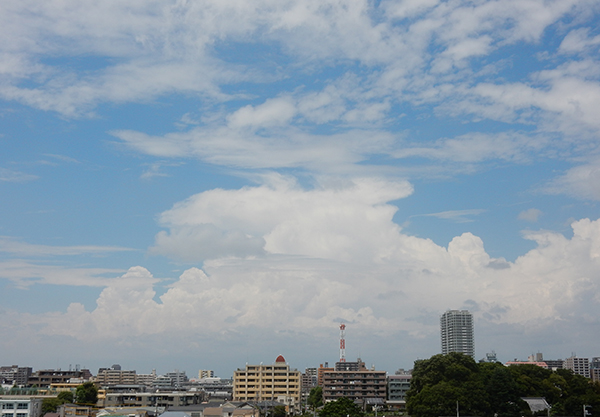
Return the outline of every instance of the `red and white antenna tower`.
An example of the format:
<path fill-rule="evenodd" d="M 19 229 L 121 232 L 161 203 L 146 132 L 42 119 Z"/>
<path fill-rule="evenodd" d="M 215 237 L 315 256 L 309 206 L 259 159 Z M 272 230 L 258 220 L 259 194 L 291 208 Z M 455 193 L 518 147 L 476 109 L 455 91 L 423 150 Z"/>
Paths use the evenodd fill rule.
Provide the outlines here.
<path fill-rule="evenodd" d="M 346 327 L 344 323 L 341 323 L 340 328 L 340 358 L 339 362 L 346 362 L 345 355 L 345 327 Z"/>

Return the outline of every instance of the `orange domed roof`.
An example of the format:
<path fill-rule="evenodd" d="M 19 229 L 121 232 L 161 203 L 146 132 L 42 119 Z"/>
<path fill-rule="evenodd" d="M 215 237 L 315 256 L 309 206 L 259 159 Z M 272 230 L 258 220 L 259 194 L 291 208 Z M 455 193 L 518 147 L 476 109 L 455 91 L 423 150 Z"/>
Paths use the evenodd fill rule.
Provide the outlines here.
<path fill-rule="evenodd" d="M 281 362 L 285 363 L 286 362 L 283 356 L 281 355 L 279 355 L 276 359 L 275 363 L 276 362 L 277 363 Z"/>

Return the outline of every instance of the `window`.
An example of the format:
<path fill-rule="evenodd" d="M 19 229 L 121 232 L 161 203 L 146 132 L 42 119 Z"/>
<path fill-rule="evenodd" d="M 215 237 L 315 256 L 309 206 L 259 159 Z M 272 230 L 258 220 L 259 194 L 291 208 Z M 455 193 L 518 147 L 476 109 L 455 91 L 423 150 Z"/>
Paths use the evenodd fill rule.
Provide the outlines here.
<path fill-rule="evenodd" d="M 14 409 L 14 403 L 5 403 L 2 408 L 5 409 Z"/>
<path fill-rule="evenodd" d="M 28 409 L 28 403 L 18 403 L 17 405 L 17 409 Z"/>
<path fill-rule="evenodd" d="M 17 412 L 16 417 L 27 417 L 28 414 L 26 413 L 18 413 Z"/>

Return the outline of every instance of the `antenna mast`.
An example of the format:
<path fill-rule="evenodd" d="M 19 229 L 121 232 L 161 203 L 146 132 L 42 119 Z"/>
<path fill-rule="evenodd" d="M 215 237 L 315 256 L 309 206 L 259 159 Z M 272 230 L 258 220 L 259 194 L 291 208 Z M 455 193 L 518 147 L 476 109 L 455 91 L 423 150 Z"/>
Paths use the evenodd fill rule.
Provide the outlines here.
<path fill-rule="evenodd" d="M 340 362 L 346 362 L 345 355 L 345 327 L 346 327 L 344 323 L 341 323 L 340 328 Z"/>

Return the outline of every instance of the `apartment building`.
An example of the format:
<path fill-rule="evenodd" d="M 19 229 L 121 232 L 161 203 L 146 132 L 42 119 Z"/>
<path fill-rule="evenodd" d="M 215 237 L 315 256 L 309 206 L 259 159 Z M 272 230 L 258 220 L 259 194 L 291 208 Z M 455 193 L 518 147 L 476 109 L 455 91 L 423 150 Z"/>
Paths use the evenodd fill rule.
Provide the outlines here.
<path fill-rule="evenodd" d="M 347 397 L 356 402 L 366 403 L 374 400 L 378 400 L 382 402 L 386 400 L 387 384 L 386 378 L 388 374 L 384 371 L 365 370 L 361 371 L 331 371 L 323 372 L 323 398 L 325 402 L 334 401 L 342 397 Z"/>
<path fill-rule="evenodd" d="M 581 375 L 587 378 L 590 378 L 590 364 L 588 358 L 581 358 L 574 356 L 565 359 L 563 367 L 566 369 L 572 370 L 575 374 Z"/>
<path fill-rule="evenodd" d="M 76 379 L 82 381 L 88 381 L 92 376 L 91 372 L 87 369 L 75 370 L 58 370 L 40 370 L 33 373 L 31 375 L 28 379 L 27 385 L 37 387 L 48 387 L 52 384 L 61 384 L 70 382 L 71 379 Z"/>
<path fill-rule="evenodd" d="M 180 392 L 158 392 L 154 393 L 144 392 L 129 392 L 107 393 L 103 396 L 99 396 L 98 405 L 103 408 L 108 407 L 179 407 L 199 404 L 207 400 L 207 396 L 205 392 L 199 391 L 182 391 Z"/>
<path fill-rule="evenodd" d="M 279 355 L 276 359 L 275 363 L 271 365 L 246 365 L 245 369 L 239 369 L 234 372 L 233 379 L 233 401 L 261 401 L 266 400 L 277 401 L 285 404 L 291 408 L 299 406 L 301 397 L 301 373 L 295 369 L 290 369 L 283 356 Z"/>
<path fill-rule="evenodd" d="M 387 399 L 386 404 L 389 406 L 398 408 L 403 409 L 406 407 L 406 394 L 410 388 L 410 386 L 412 375 L 408 374 L 398 374 L 394 375 L 387 376 Z"/>
<path fill-rule="evenodd" d="M 11 395 L 0 395 L 0 417 L 41 417 L 42 413 L 42 400 L 49 397 L 41 396 Z"/>

